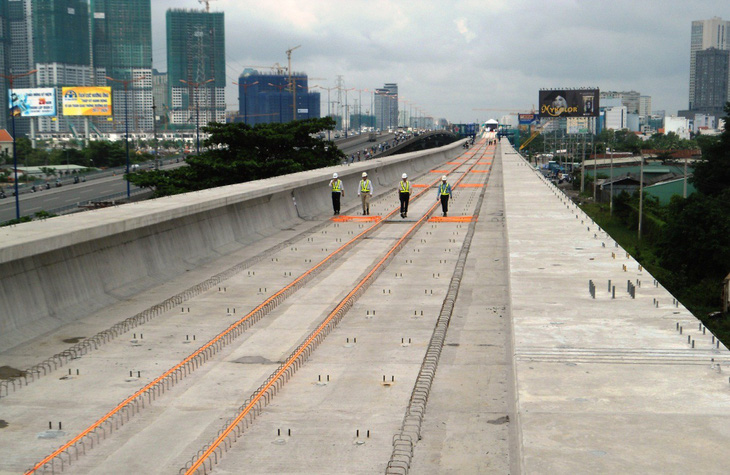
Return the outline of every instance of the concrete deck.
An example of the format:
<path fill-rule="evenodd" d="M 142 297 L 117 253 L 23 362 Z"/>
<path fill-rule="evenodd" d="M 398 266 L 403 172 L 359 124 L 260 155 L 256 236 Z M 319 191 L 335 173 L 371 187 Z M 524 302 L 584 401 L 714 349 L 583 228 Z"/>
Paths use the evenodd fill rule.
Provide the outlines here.
<path fill-rule="evenodd" d="M 448 157 L 431 168 L 457 168 L 453 178 L 465 176 L 465 183 L 488 187 L 458 187 L 449 216 L 471 216 L 481 202 L 480 219 L 474 223 L 429 222 L 421 226 L 338 325 L 214 467 L 214 473 L 384 473 L 391 457 L 393 437 L 398 433 L 469 227 L 475 230 L 418 441 L 414 448 L 410 473 L 724 473 L 727 460 L 723 449 L 730 440 L 730 387 L 726 370 L 730 354 L 697 320 L 630 257 L 503 142 L 498 149 L 472 149 L 460 158 Z M 0 354 L 0 364 L 23 368 L 59 350 L 69 339 L 90 335 L 239 263 L 249 263 L 221 282 L 56 371 L 0 400 L 0 474 L 23 472 L 120 402 L 369 225 L 360 221 L 332 222 L 328 212 L 322 212 L 202 264 L 168 281 Z M 431 188 L 423 199 L 411 202 L 408 219 L 391 218 L 212 358 L 106 436 L 70 467 L 67 473 L 175 473 L 210 440 L 236 410 L 412 223 L 433 204 L 436 192 Z M 373 202 L 374 215 L 397 206 L 395 192 L 389 192 Z M 411 180 L 424 185 L 441 175 L 426 171 Z M 637 285 L 635 300 L 626 291 L 627 279 Z M 596 299 L 588 293 L 589 278 L 597 285 Z M 463 173 L 467 165 L 484 172 L 491 166 L 491 173 Z M 607 290 L 609 278 L 616 287 L 615 299 Z M 359 208 L 350 197 L 348 215 Z"/>

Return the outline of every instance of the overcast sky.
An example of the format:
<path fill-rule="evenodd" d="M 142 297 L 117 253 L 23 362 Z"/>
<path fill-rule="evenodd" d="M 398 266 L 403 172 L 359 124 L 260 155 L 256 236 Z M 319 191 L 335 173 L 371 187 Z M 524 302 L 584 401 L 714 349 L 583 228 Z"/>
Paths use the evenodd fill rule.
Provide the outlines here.
<path fill-rule="evenodd" d="M 477 108 L 529 110 L 537 103 L 539 88 L 596 86 L 603 90 L 635 90 L 652 97 L 653 109 L 665 109 L 669 114 L 687 108 L 691 21 L 718 16 L 730 21 L 730 0 L 548 0 L 418 0 L 284 0 L 264 1 L 242 0 L 211 0 L 211 11 L 225 11 L 227 82 L 236 81 L 246 65 L 286 65 L 286 48 L 302 45 L 292 55 L 292 70 L 308 73 L 311 84 L 335 87 L 337 75 L 343 75 L 345 88 L 372 89 L 391 82 L 398 83 L 400 99 L 415 103 L 429 115 L 459 123 L 501 117 L 505 112 L 473 110 Z M 152 0 L 153 34 L 153 60 L 156 68 L 166 72 L 165 11 L 170 8 L 205 8 L 195 0 Z M 227 87 L 228 109 L 236 109 L 238 94 L 236 86 Z M 369 100 L 363 92 L 363 108 L 369 108 Z M 350 105 L 360 94 L 350 92 Z M 321 109 L 326 113 L 326 90 Z"/>

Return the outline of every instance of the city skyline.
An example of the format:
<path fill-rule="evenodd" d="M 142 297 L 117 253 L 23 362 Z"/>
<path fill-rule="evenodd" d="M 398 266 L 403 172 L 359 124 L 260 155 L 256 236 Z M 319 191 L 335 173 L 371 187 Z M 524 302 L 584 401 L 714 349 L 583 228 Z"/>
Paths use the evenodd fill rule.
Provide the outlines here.
<path fill-rule="evenodd" d="M 226 99 L 229 108 L 238 102 L 238 90 L 232 84 L 247 65 L 286 64 L 286 49 L 302 44 L 292 55 L 293 70 L 328 79 L 311 83 L 334 88 L 337 75 L 343 75 L 346 87 L 374 89 L 387 82 L 399 83 L 400 98 L 417 103 L 427 114 L 457 122 L 501 118 L 503 112 L 477 112 L 474 108 L 530 109 L 536 102 L 539 88 L 596 86 L 603 90 L 636 90 L 653 97 L 653 107 L 673 114 L 688 107 L 691 21 L 717 17 L 730 20 L 730 6 L 721 1 L 683 2 L 595 2 L 479 1 L 433 2 L 348 2 L 348 9 L 334 1 L 302 2 L 285 1 L 255 6 L 235 0 L 217 0 L 210 3 L 211 11 L 226 11 L 226 50 L 227 76 Z M 169 8 L 205 8 L 195 0 L 153 0 L 153 59 L 156 69 L 166 70 L 163 13 Z"/>

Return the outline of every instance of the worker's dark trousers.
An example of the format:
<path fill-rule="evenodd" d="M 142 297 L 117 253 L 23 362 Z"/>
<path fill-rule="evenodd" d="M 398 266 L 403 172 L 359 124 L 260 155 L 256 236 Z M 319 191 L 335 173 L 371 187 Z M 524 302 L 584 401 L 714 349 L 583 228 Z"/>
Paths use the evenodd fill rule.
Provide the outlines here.
<path fill-rule="evenodd" d="M 442 212 L 445 213 L 449 212 L 448 211 L 448 209 L 449 195 L 441 195 L 440 199 L 441 199 Z"/>
<path fill-rule="evenodd" d="M 341 193 L 339 192 L 332 192 L 332 196 L 333 210 L 335 214 L 339 214 L 340 212 L 340 201 Z"/>
<path fill-rule="evenodd" d="M 403 214 L 408 212 L 408 208 L 410 193 L 405 193 L 401 192 L 399 193 L 400 207 L 400 213 Z"/>

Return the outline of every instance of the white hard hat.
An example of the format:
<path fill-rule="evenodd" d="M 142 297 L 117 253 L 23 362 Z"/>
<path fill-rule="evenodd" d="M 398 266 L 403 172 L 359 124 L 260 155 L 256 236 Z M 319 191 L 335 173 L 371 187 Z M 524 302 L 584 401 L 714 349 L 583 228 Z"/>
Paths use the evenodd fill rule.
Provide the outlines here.
<path fill-rule="evenodd" d="M 402 179 L 406 179 L 407 178 L 407 174 L 405 173 L 402 174 Z"/>
<path fill-rule="evenodd" d="M 362 175 L 362 177 L 367 177 L 367 172 L 363 172 Z"/>
<path fill-rule="evenodd" d="M 338 174 L 337 173 L 333 173 L 333 178 L 336 178 L 334 179 L 338 178 Z"/>
<path fill-rule="evenodd" d="M 442 181 L 446 181 L 447 179 L 446 175 L 442 176 Z"/>

